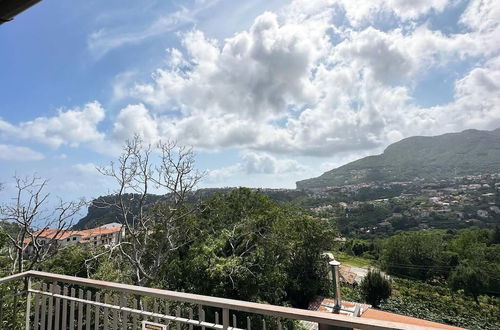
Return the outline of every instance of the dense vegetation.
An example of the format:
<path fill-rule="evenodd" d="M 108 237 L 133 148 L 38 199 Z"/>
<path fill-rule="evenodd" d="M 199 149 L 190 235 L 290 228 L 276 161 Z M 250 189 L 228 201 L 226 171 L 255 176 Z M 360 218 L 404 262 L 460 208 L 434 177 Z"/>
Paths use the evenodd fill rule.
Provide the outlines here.
<path fill-rule="evenodd" d="M 166 264 L 165 281 L 203 294 L 222 296 L 255 301 L 264 301 L 277 304 L 289 303 L 295 306 L 306 307 L 309 301 L 319 293 L 325 293 L 326 265 L 320 254 L 332 245 L 333 232 L 328 226 L 317 219 L 311 218 L 303 211 L 293 206 L 274 202 L 264 195 L 242 188 L 226 194 L 213 196 L 202 205 L 202 210 L 194 217 L 199 231 L 192 243 L 186 249 L 186 256 L 178 261 L 183 266 L 177 278 L 172 277 L 171 267 Z"/>
<path fill-rule="evenodd" d="M 353 263 L 359 264 L 363 261 L 384 271 L 392 277 L 393 294 L 388 300 L 380 304 L 381 309 L 435 321 L 476 329 L 498 329 L 500 310 L 499 302 L 500 272 L 500 227 L 491 230 L 476 228 L 472 228 L 455 231 L 433 230 L 409 232 L 403 232 L 388 238 L 371 240 L 349 239 L 339 248 L 345 253 L 353 255 Z M 367 300 L 362 288 L 346 289 L 347 298 L 357 300 Z"/>
<path fill-rule="evenodd" d="M 409 181 L 419 178 L 432 181 L 457 176 L 486 173 L 500 172 L 500 128 L 492 131 L 467 130 L 460 133 L 452 133 L 431 137 L 412 137 L 402 140 L 387 147 L 383 154 L 375 156 L 366 157 L 327 172 L 318 177 L 297 182 L 297 188 L 302 189 L 318 188 L 332 186 L 338 186 L 376 181 L 392 182 L 397 181 Z"/>
<path fill-rule="evenodd" d="M 77 276 L 267 303 L 305 307 L 315 296 L 332 294 L 322 253 L 333 250 L 340 261 L 374 269 L 357 288 L 342 288 L 347 293 L 343 298 L 368 302 L 385 310 L 451 324 L 480 329 L 492 329 L 498 324 L 500 275 L 500 220 L 498 188 L 500 175 L 492 174 L 429 182 L 421 181 L 347 186 L 313 190 L 297 190 L 229 188 L 179 191 L 168 185 L 176 180 L 166 179 L 164 195 L 153 195 L 136 183 L 159 184 L 145 171 L 138 171 L 137 163 L 147 169 L 148 149 L 142 149 L 139 140 L 135 140 L 125 149 L 133 161 L 127 164 L 128 157 L 121 157 L 122 166 L 105 173 L 118 179 L 121 193 L 100 197 L 92 203 L 87 214 L 74 228 L 89 228 L 112 222 L 124 222 L 128 235 L 126 242 L 117 249 L 94 250 L 84 246 L 72 246 L 57 250 L 35 263 L 37 269 Z M 0 270 L 3 276 L 13 271 L 7 249 L 10 245 L 8 236 L 23 228 L 4 221 L 0 226 Z M 192 173 L 192 153 L 186 153 L 188 168 L 177 173 Z M 412 140 L 419 148 L 428 143 L 427 138 Z M 393 145 L 385 152 L 389 155 L 401 146 Z M 391 282 L 387 282 L 379 269 L 391 276 Z M 485 132 L 463 132 L 477 137 Z M 457 136 L 442 137 L 445 142 Z M 339 235 L 348 240 L 335 240 Z"/>
<path fill-rule="evenodd" d="M 480 297 L 481 305 L 477 306 L 471 301 L 469 297 L 460 292 L 455 292 L 446 286 L 426 283 L 418 281 L 394 277 L 391 281 L 392 291 L 392 295 L 378 306 L 383 310 L 424 319 L 436 322 L 453 325 L 470 329 L 478 329 L 489 330 L 500 329 L 500 308 L 498 299 L 486 296 Z M 344 286 L 342 291 L 343 299 L 354 301 L 363 301 L 363 296 L 360 288 Z"/>
<path fill-rule="evenodd" d="M 476 300 L 480 294 L 498 294 L 500 267 L 500 226 L 492 230 L 473 228 L 456 231 L 431 230 L 427 231 L 403 232 L 388 238 L 369 241 L 357 239 L 348 240 L 342 247 L 344 251 L 355 256 L 362 256 L 372 259 L 373 263 L 389 274 L 400 277 L 435 283 L 448 284 L 457 290 L 462 290 Z"/>
<path fill-rule="evenodd" d="M 307 215 L 304 210 L 288 204 L 280 204 L 259 193 L 241 187 L 230 192 L 212 195 L 194 212 L 183 218 L 183 230 L 172 234 L 180 236 L 168 239 L 178 239 L 185 242 L 174 251 L 151 250 L 151 255 L 165 254 L 163 266 L 149 284 L 156 287 L 238 299 L 304 307 L 317 295 L 326 294 L 328 289 L 326 263 L 321 254 L 332 246 L 335 233 L 326 223 Z M 134 283 L 134 275 L 118 253 L 111 257 L 107 254 L 95 259 L 91 256 L 99 254 L 80 246 L 64 248 L 54 257 L 40 265 L 41 269 L 71 275 Z M 159 240 L 167 238 L 161 229 L 152 234 Z M 150 211 L 160 215 L 163 205 Z"/>
<path fill-rule="evenodd" d="M 87 214 L 72 226 L 76 230 L 92 228 L 109 223 L 122 221 L 121 217 L 117 208 L 107 207 L 116 202 L 116 195 L 106 195 L 94 199 L 88 208 Z M 284 189 L 252 189 L 252 191 L 261 193 L 278 202 L 301 204 L 308 207 L 311 202 L 306 193 L 298 190 Z M 191 193 L 187 198 L 187 202 L 191 204 L 196 204 L 207 199 L 216 194 L 226 194 L 236 189 L 232 186 L 227 188 L 209 188 L 199 189 Z M 145 208 L 151 208 L 158 203 L 164 202 L 168 201 L 168 196 L 161 196 L 149 193 L 147 197 L 148 203 Z M 137 201 L 131 193 L 129 199 L 135 201 L 136 205 L 132 205 L 133 212 L 137 208 Z M 305 203 L 300 202 L 305 201 Z"/>

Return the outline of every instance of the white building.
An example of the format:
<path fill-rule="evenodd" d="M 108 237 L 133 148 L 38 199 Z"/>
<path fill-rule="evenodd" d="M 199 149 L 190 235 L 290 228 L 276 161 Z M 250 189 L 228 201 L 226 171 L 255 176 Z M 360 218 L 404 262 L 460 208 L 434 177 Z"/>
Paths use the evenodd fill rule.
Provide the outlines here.
<path fill-rule="evenodd" d="M 107 224 L 100 227 L 80 231 L 66 230 L 59 231 L 56 229 L 47 229 L 35 233 L 34 235 L 37 241 L 40 245 L 53 244 L 55 239 L 57 241 L 56 245 L 65 246 L 78 244 L 82 244 L 91 247 L 112 246 L 121 242 L 125 235 L 125 229 L 121 224 L 115 223 L 111 224 Z M 27 238 L 24 242 L 26 244 L 31 244 L 31 238 Z M 31 254 L 31 250 L 28 246 L 27 254 Z"/>

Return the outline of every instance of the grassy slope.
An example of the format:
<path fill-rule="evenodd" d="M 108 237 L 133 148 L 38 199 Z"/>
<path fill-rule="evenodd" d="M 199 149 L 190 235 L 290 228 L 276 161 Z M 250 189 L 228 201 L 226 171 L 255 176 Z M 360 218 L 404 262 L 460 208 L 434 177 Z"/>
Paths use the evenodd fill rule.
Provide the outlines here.
<path fill-rule="evenodd" d="M 345 264 L 363 268 L 376 267 L 374 260 L 367 259 L 359 257 L 353 256 L 340 252 L 335 252 L 334 255 L 337 260 L 343 264 Z"/>

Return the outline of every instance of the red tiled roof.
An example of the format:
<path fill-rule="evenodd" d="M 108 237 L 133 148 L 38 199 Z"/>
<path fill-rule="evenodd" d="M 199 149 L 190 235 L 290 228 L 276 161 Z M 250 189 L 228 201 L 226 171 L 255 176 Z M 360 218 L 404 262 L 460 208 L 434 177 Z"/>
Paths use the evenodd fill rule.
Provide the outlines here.
<path fill-rule="evenodd" d="M 35 236 L 37 236 L 40 238 L 44 238 L 51 239 L 56 238 L 59 240 L 63 240 L 69 237 L 74 236 L 79 236 L 83 239 L 87 239 L 90 237 L 101 235 L 110 234 L 121 231 L 123 227 L 116 227 L 106 228 L 100 227 L 84 230 L 78 231 L 64 230 L 57 233 L 59 230 L 50 228 L 35 232 Z M 25 244 L 31 242 L 31 238 L 26 238 L 24 241 Z"/>
<path fill-rule="evenodd" d="M 122 230 L 122 227 L 113 227 L 109 228 L 97 227 L 99 228 L 95 228 L 79 231 L 77 231 L 78 234 L 82 236 L 82 238 L 86 238 L 95 236 L 109 234 L 119 232 Z"/>
<path fill-rule="evenodd" d="M 351 268 L 349 265 L 341 264 L 339 268 L 339 272 L 341 277 L 344 281 L 344 282 L 348 283 L 352 285 L 356 282 L 356 278 L 359 276 L 356 273 L 352 272 L 351 273 Z"/>
<path fill-rule="evenodd" d="M 463 329 L 461 328 L 417 318 L 379 310 L 372 308 L 371 305 L 346 301 L 342 301 L 342 308 L 338 314 L 353 316 L 353 315 L 357 305 L 359 307 L 360 317 L 377 320 L 395 322 L 424 327 L 443 329 Z M 332 313 L 333 311 L 334 299 L 319 297 L 311 303 L 308 309 L 327 313 Z"/>

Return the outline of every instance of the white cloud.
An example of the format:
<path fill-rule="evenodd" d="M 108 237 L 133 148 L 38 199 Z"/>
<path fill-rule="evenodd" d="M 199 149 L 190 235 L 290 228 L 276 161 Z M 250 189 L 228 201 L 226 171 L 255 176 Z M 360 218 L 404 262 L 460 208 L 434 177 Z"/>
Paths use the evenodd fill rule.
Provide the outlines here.
<path fill-rule="evenodd" d="M 482 67 L 474 68 L 464 77 L 455 83 L 455 102 L 447 105 L 441 109 L 437 108 L 440 113 L 445 116 L 449 116 L 454 118 L 455 129 L 465 127 L 495 129 L 500 126 L 500 56 L 489 61 Z M 445 118 L 440 118 L 444 122 L 450 119 Z"/>
<path fill-rule="evenodd" d="M 394 11 L 397 16 L 404 20 L 413 19 L 417 18 L 433 10 L 437 12 L 442 12 L 451 1 L 449 0 L 386 0 L 386 6 Z"/>
<path fill-rule="evenodd" d="M 40 160 L 44 158 L 43 154 L 26 147 L 4 144 L 0 144 L 0 159 L 7 161 L 33 161 Z"/>
<path fill-rule="evenodd" d="M 500 47 L 494 42 L 496 27 L 491 18 L 496 16 L 496 5 L 477 5 L 473 0 L 460 20 L 473 29 L 467 33 L 445 34 L 417 21 L 423 15 L 444 10 L 451 3 L 445 0 L 425 1 L 390 0 L 364 1 L 310 1 L 296 0 L 278 15 L 267 12 L 257 17 L 250 28 L 222 41 L 207 38 L 201 31 L 191 30 L 182 36 L 183 49 L 170 49 L 168 65 L 157 70 L 149 82 L 136 84 L 128 93 L 145 104 L 122 110 L 115 123 L 114 136 L 122 136 L 135 131 L 151 140 L 171 138 L 204 150 L 218 150 L 231 147 L 270 153 L 331 157 L 339 153 L 375 150 L 412 134 L 435 134 L 472 127 L 489 128 L 497 124 L 496 96 L 491 93 L 495 69 L 489 63 L 487 68 L 477 68 L 457 81 L 454 99 L 444 106 L 425 108 L 416 106 L 412 93 L 420 78 L 435 69 L 460 65 L 461 61 L 485 61 Z M 377 14 L 388 12 L 397 15 L 402 23 L 398 27 L 386 30 L 354 23 L 372 20 Z M 352 25 L 333 25 L 333 17 L 339 14 L 341 8 Z M 469 17 L 476 11 L 489 22 L 483 27 Z M 273 163 L 261 158 L 260 168 L 270 169 Z"/>
<path fill-rule="evenodd" d="M 333 2 L 337 4 L 344 10 L 345 10 L 346 16 L 351 24 L 356 27 L 370 23 L 379 15 L 393 14 L 402 21 L 406 21 L 419 18 L 432 11 L 439 12 L 443 11 L 452 1 L 448 0 L 372 0 L 368 1 L 360 0 L 334 0 Z"/>
<path fill-rule="evenodd" d="M 105 28 L 100 29 L 90 34 L 87 41 L 88 50 L 98 59 L 114 49 L 127 45 L 137 44 L 147 39 L 176 29 L 181 25 L 193 20 L 186 8 L 182 8 L 176 12 L 162 16 L 153 22 L 145 28 L 138 29 L 135 31 L 123 31 L 123 29 L 117 28 L 113 29 Z"/>
<path fill-rule="evenodd" d="M 400 41 L 404 38 L 399 31 L 391 33 L 385 33 L 374 28 L 370 27 L 360 32 L 353 32 L 341 43 L 335 49 L 335 59 L 342 62 L 349 64 L 360 69 L 365 67 L 369 69 L 374 78 L 383 82 L 390 82 L 396 79 L 403 79 L 409 75 L 415 68 L 414 58 L 408 51 Z"/>
<path fill-rule="evenodd" d="M 99 173 L 95 164 L 90 162 L 91 163 L 79 163 L 72 165 L 72 169 L 75 174 L 86 176 L 101 176 L 103 175 Z"/>
<path fill-rule="evenodd" d="M 17 125 L 0 121 L 0 131 L 12 136 L 35 140 L 54 146 L 88 143 L 101 152 L 115 152 L 117 145 L 134 134 L 139 134 L 148 142 L 172 139 L 199 149 L 212 151 L 233 147 L 244 149 L 239 163 L 227 171 L 264 174 L 299 170 L 300 165 L 276 159 L 276 155 L 300 155 L 330 157 L 349 152 L 358 154 L 373 151 L 407 136 L 417 134 L 433 134 L 472 127 L 491 128 L 498 124 L 498 61 L 493 58 L 500 48 L 498 40 L 498 6 L 496 2 L 473 0 L 459 20 L 470 29 L 463 33 L 445 33 L 433 29 L 421 18 L 430 13 L 443 11 L 451 2 L 446 0 L 417 1 L 399 0 L 354 1 L 340 0 L 295 0 L 278 14 L 266 12 L 256 18 L 250 27 L 224 40 L 211 39 L 196 29 L 181 34 L 182 49 L 170 48 L 167 63 L 157 69 L 150 80 L 134 83 L 135 75 L 132 71 L 119 76 L 125 83 L 115 85 L 114 96 L 119 99 L 133 98 L 133 102 L 120 110 L 106 133 L 96 128 L 104 118 L 104 111 L 98 103 L 90 103 L 82 109 L 68 110 L 50 118 L 43 117 Z M 478 64 L 476 68 L 456 79 L 454 98 L 444 105 L 426 108 L 417 105 L 412 95 L 421 77 L 435 69 L 452 68 L 466 61 Z M 374 23 L 377 15 L 388 13 L 398 19 L 398 26 L 382 29 Z M 348 22 L 335 19 L 344 14 Z"/>
<path fill-rule="evenodd" d="M 143 104 L 139 104 L 135 105 L 129 105 L 120 111 L 114 124 L 113 131 L 113 138 L 119 141 L 123 141 L 132 137 L 136 134 L 139 134 L 145 141 L 155 143 L 158 139 L 158 125 L 156 120 L 149 113 Z"/>
<path fill-rule="evenodd" d="M 302 171 L 306 168 L 295 160 L 289 159 L 278 159 L 268 154 L 263 153 L 249 152 L 244 152 L 241 157 L 242 161 L 240 164 L 247 174 L 261 173 L 266 174 L 286 173 L 291 172 L 298 172 Z"/>
<path fill-rule="evenodd" d="M 263 185 L 267 187 L 288 185 L 290 187 L 294 185 L 294 179 L 290 180 L 290 176 L 299 177 L 306 175 L 310 172 L 310 168 L 302 164 L 295 160 L 286 158 L 278 158 L 266 153 L 245 151 L 240 154 L 240 161 L 233 165 L 208 171 L 208 174 L 205 183 L 218 186 L 237 186 L 242 185 L 256 187 L 262 185 L 263 181 L 267 184 Z M 259 183 L 251 181 L 252 179 L 257 177 L 266 178 Z"/>
<path fill-rule="evenodd" d="M 130 12 L 129 24 L 121 25 L 112 27 L 102 28 L 90 34 L 87 40 L 87 46 L 89 50 L 96 58 L 100 58 L 115 49 L 128 45 L 133 45 L 138 44 L 148 39 L 174 31 L 184 25 L 197 22 L 197 16 L 215 5 L 220 0 L 214 0 L 210 1 L 197 1 L 194 7 L 181 7 L 176 11 L 160 16 L 154 20 L 144 23 L 141 27 L 139 23 L 133 24 L 137 19 L 137 12 Z"/>
<path fill-rule="evenodd" d="M 183 42 L 188 57 L 189 68 L 181 70 L 177 65 L 169 69 L 160 69 L 154 74 L 154 83 L 135 86 L 135 95 L 152 105 L 157 109 L 179 108 L 184 114 L 206 112 L 219 115 L 228 112 L 237 113 L 240 118 L 251 118 L 256 121 L 282 116 L 287 103 L 302 104 L 313 102 L 317 95 L 309 79 L 311 67 L 320 54 L 329 47 L 324 34 L 320 41 L 309 34 L 298 25 L 291 24 L 279 26 L 277 16 L 268 12 L 257 18 L 249 31 L 242 32 L 227 40 L 219 47 L 216 41 L 207 38 L 199 31 L 191 31 L 184 36 Z"/>
<path fill-rule="evenodd" d="M 98 131 L 97 126 L 104 118 L 105 114 L 104 110 L 98 102 L 87 103 L 83 108 L 70 109 L 66 111 L 60 110 L 56 116 L 50 117 L 39 117 L 31 121 L 24 122 L 14 125 L 0 119 L 0 131 L 9 136 L 16 138 L 31 140 L 55 147 L 63 145 L 77 146 L 82 143 L 94 143 L 103 140 L 104 134 Z"/>
<path fill-rule="evenodd" d="M 463 14 L 460 20 L 463 23 L 475 30 L 484 32 L 494 30 L 498 28 L 500 24 L 500 3 L 496 0 L 471 0 L 467 8 Z"/>

